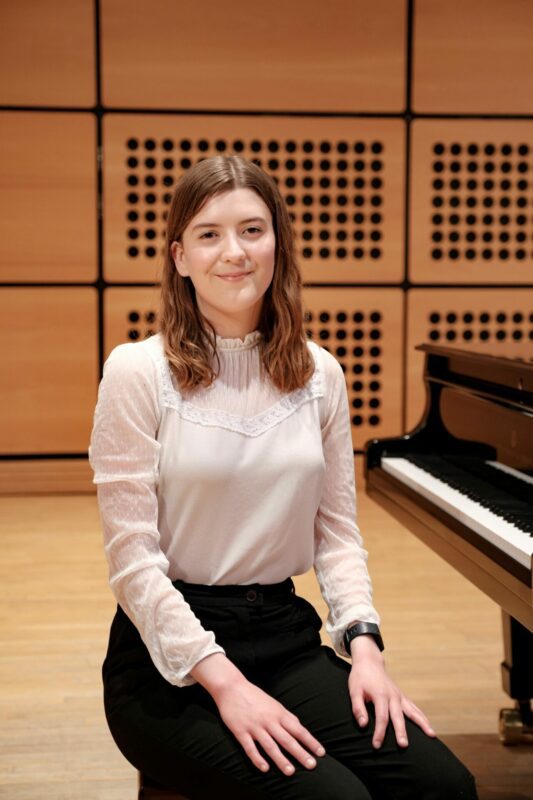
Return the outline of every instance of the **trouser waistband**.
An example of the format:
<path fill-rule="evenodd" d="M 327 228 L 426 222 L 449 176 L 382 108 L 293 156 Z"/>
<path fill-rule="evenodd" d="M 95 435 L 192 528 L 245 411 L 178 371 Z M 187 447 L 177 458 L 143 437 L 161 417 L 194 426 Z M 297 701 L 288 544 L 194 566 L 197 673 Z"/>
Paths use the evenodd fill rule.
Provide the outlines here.
<path fill-rule="evenodd" d="M 189 583 L 179 579 L 172 582 L 174 587 L 184 595 L 184 597 L 220 600 L 236 600 L 240 602 L 261 602 L 265 599 L 275 600 L 285 598 L 295 593 L 295 587 L 292 579 L 290 577 L 281 582 L 273 584 L 262 584 L 258 583 L 231 585 L 209 585 Z"/>

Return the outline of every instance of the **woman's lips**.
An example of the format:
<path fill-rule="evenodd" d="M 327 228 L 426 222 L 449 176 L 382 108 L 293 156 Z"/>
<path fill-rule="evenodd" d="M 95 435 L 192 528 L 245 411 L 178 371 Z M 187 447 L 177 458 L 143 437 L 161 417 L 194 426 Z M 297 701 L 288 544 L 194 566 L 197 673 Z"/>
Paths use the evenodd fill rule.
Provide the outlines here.
<path fill-rule="evenodd" d="M 221 275 L 217 276 L 224 280 L 231 281 L 237 281 L 241 280 L 245 277 L 251 273 L 248 272 L 243 272 L 243 273 L 223 275 Z"/>

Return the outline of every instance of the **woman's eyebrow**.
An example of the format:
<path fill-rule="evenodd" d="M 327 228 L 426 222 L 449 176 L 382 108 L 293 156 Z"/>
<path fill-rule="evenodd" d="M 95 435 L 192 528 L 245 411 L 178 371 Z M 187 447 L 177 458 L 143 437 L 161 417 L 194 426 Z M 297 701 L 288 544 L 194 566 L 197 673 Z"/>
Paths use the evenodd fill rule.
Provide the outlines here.
<path fill-rule="evenodd" d="M 205 223 L 200 223 L 193 226 L 192 231 L 198 228 L 209 227 L 209 228 L 216 227 L 220 227 L 220 224 L 207 222 Z M 265 220 L 261 217 L 251 217 L 253 218 L 248 218 L 240 221 L 238 224 L 243 224 L 252 222 L 257 221 L 265 223 Z"/>

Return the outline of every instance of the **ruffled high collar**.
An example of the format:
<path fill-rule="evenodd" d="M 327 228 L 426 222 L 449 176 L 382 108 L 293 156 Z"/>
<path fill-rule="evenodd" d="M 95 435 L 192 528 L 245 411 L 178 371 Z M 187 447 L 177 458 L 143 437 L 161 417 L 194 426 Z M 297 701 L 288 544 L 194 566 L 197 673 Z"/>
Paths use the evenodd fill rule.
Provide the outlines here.
<path fill-rule="evenodd" d="M 238 338 L 222 337 L 217 334 L 216 337 L 216 345 L 218 350 L 247 350 L 256 346 L 263 335 L 260 331 L 255 330 L 245 335 L 245 339 Z"/>

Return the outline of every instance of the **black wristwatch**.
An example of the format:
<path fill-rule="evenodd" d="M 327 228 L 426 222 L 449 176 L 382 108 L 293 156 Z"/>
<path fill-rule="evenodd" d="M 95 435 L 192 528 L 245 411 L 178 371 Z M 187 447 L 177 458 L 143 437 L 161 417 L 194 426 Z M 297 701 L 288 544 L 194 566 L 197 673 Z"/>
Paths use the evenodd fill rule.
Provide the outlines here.
<path fill-rule="evenodd" d="M 378 625 L 373 623 L 365 622 L 360 622 L 348 628 L 345 633 L 343 639 L 347 653 L 350 654 L 350 644 L 351 640 L 360 635 L 372 635 L 381 652 L 385 649 Z"/>

